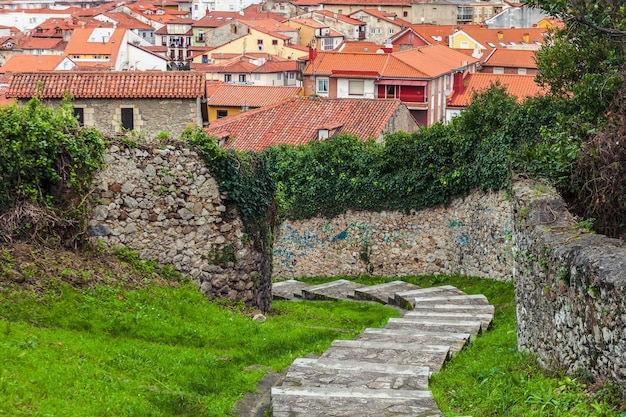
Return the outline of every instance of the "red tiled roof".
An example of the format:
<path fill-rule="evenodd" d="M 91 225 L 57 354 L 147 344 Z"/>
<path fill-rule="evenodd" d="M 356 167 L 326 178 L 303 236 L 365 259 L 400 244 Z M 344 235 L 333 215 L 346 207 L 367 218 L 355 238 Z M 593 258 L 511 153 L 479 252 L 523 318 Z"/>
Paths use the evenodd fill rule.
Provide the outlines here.
<path fill-rule="evenodd" d="M 400 6 L 411 7 L 411 4 L 416 0 L 296 0 L 291 3 L 298 5 L 305 5 L 309 6 L 318 5 L 349 5 L 359 7 L 365 7 L 376 8 L 379 6 Z"/>
<path fill-rule="evenodd" d="M 518 68 L 537 68 L 535 57 L 536 52 L 531 50 L 519 50 L 503 48 L 496 48 L 483 62 L 483 66 L 513 67 Z"/>
<path fill-rule="evenodd" d="M 153 29 L 151 26 L 123 12 L 106 12 L 101 15 L 113 20 L 117 23 L 117 27 L 134 29 L 149 30 Z"/>
<path fill-rule="evenodd" d="M 354 53 L 365 52 L 372 53 L 382 49 L 383 46 L 374 42 L 366 41 L 345 40 L 334 50 L 337 52 L 350 53 Z"/>
<path fill-rule="evenodd" d="M 271 105 L 286 99 L 300 95 L 302 87 L 288 87 L 282 86 L 278 87 L 272 86 L 240 85 L 233 85 L 227 84 L 220 87 L 217 91 L 212 94 L 208 100 L 208 105 L 213 106 L 222 106 L 237 107 L 245 105 L 251 107 L 261 107 Z"/>
<path fill-rule="evenodd" d="M 206 130 L 207 134 L 220 138 L 232 136 L 233 140 L 227 142 L 226 147 L 238 150 L 250 150 L 259 151 L 267 147 L 282 144 L 298 145 L 307 143 L 318 138 L 318 130 L 331 125 L 339 127 L 338 133 L 355 135 L 362 140 L 379 138 L 384 132 L 385 127 L 396 110 L 403 105 L 399 100 L 357 99 L 338 99 L 314 97 L 300 97 L 282 101 L 280 103 L 216 120 Z"/>
<path fill-rule="evenodd" d="M 5 62 L 5 64 L 0 67 L 0 73 L 15 72 L 23 71 L 25 69 L 32 71 L 52 71 L 59 65 L 64 58 L 62 55 L 44 55 L 40 54 L 36 55 L 30 54 L 18 54 L 13 56 Z"/>
<path fill-rule="evenodd" d="M 365 13 L 378 18 L 384 20 L 389 23 L 395 24 L 399 26 L 408 27 L 412 24 L 408 21 L 398 18 L 396 13 L 391 13 L 376 9 L 361 9 L 350 14 L 350 16 L 360 13 Z"/>
<path fill-rule="evenodd" d="M 93 55 L 97 54 L 102 55 L 109 55 L 112 62 L 108 65 L 113 65 L 119 49 L 123 47 L 122 42 L 126 34 L 127 29 L 119 28 L 78 28 L 74 30 L 72 35 L 65 50 L 67 56 L 88 54 Z"/>
<path fill-rule="evenodd" d="M 472 62 L 476 63 L 480 60 L 468 56 L 448 47 L 438 44 L 434 44 L 404 51 L 394 52 L 393 55 L 406 64 L 412 67 L 421 69 L 425 73 L 431 78 L 450 72 L 453 69 L 462 67 Z"/>
<path fill-rule="evenodd" d="M 422 47 L 388 54 L 362 53 L 318 52 L 316 58 L 308 64 L 303 72 L 304 75 L 326 75 L 330 76 L 339 72 L 352 71 L 357 71 L 366 77 L 377 78 L 370 74 L 377 73 L 382 77 L 393 78 L 413 78 L 430 79 L 464 66 L 468 63 L 479 61 L 442 45 L 428 45 Z"/>
<path fill-rule="evenodd" d="M 493 85 L 497 83 L 506 88 L 508 94 L 516 97 L 520 103 L 529 97 L 534 97 L 545 94 L 545 90 L 535 82 L 533 75 L 498 74 L 486 73 L 469 73 L 464 81 L 464 88 L 461 92 L 454 91 L 448 100 L 447 107 L 467 107 L 471 102 L 475 92 L 479 93 L 489 88 Z"/>
<path fill-rule="evenodd" d="M 347 15 L 335 13 L 329 10 L 313 10 L 311 14 L 319 14 L 328 17 L 336 18 L 339 21 L 350 24 L 355 25 L 363 25 L 366 23 L 361 20 L 351 17 Z"/>
<path fill-rule="evenodd" d="M 36 49 L 59 50 L 63 50 L 63 48 L 68 42 L 64 42 L 62 38 L 45 38 L 29 37 L 24 39 L 24 40 L 19 46 L 20 49 Z"/>
<path fill-rule="evenodd" d="M 296 71 L 298 67 L 298 64 L 296 60 L 282 60 L 278 61 L 267 61 L 255 69 L 250 72 L 257 73 L 273 73 L 287 71 Z"/>
<path fill-rule="evenodd" d="M 76 98 L 196 98 L 204 96 L 205 86 L 205 77 L 203 73 L 189 72 L 139 72 L 131 71 L 119 72 L 106 71 L 102 72 L 53 72 L 15 73 L 10 84 L 9 97 L 26 98 L 32 97 L 37 93 L 39 84 L 41 84 L 41 97 L 46 98 L 62 98 L 67 90 Z"/>

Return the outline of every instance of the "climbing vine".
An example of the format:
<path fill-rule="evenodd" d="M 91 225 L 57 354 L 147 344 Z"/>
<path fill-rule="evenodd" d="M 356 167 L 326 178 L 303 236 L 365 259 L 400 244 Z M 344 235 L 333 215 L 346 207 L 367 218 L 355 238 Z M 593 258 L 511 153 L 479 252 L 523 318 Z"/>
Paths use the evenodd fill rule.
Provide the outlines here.
<path fill-rule="evenodd" d="M 237 152 L 219 147 L 215 139 L 209 136 L 200 128 L 190 129 L 183 131 L 182 138 L 194 148 L 205 162 L 211 173 L 216 179 L 222 191 L 226 193 L 228 201 L 234 203 L 243 222 L 248 235 L 252 237 L 257 248 L 266 254 L 270 253 L 276 214 L 275 196 L 276 192 L 275 182 L 267 166 L 264 155 L 250 152 Z"/>

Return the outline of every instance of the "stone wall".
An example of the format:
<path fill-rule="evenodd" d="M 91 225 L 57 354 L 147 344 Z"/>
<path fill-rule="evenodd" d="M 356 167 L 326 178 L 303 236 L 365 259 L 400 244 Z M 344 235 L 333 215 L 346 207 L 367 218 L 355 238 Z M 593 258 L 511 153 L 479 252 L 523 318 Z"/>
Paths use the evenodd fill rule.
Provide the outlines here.
<path fill-rule="evenodd" d="M 242 222 L 234 209 L 226 206 L 217 184 L 196 154 L 183 146 L 179 145 L 158 149 L 127 148 L 116 144 L 108 149 L 106 156 L 106 168 L 97 174 L 95 196 L 98 201 L 89 224 L 91 239 L 112 246 L 123 245 L 137 252 L 145 259 L 153 259 L 162 265 L 173 265 L 182 273 L 190 275 L 205 293 L 212 297 L 226 297 L 268 311 L 271 300 L 270 290 L 271 282 L 269 261 L 252 247 L 252 242 L 242 243 L 244 234 Z"/>
<path fill-rule="evenodd" d="M 622 385 L 626 385 L 626 251 L 621 241 L 587 232 L 567 210 L 564 201 L 553 189 L 540 184 L 516 183 L 513 190 L 514 226 L 514 241 L 517 252 L 516 259 L 515 290 L 516 294 L 518 345 L 521 350 L 529 350 L 536 354 L 543 365 L 573 373 L 577 372 L 600 379 L 608 378 Z"/>
<path fill-rule="evenodd" d="M 449 205 L 426 209 L 408 214 L 397 212 L 349 212 L 332 219 L 317 218 L 303 221 L 285 221 L 280 225 L 274 245 L 274 279 L 284 279 L 301 276 L 321 276 L 369 274 L 385 276 L 401 276 L 421 274 L 461 274 L 507 280 L 512 278 L 513 262 L 511 236 L 511 206 L 504 193 L 476 193 L 464 198 L 455 199 Z"/>

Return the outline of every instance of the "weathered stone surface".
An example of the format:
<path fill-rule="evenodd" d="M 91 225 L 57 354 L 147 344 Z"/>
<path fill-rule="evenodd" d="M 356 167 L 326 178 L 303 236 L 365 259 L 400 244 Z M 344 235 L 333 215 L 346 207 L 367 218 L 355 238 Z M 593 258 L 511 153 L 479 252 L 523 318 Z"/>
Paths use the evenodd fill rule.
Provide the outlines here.
<path fill-rule="evenodd" d="M 218 184 L 211 178 L 207 180 L 207 168 L 197 155 L 182 144 L 154 150 L 121 148 L 116 146 L 109 148 L 106 155 L 107 166 L 96 175 L 96 197 L 107 204 L 96 205 L 88 225 L 91 239 L 112 246 L 123 245 L 139 253 L 142 259 L 153 259 L 162 265 L 170 265 L 197 281 L 201 289 L 211 297 L 227 297 L 234 300 L 241 300 L 264 311 L 269 311 L 271 301 L 269 267 L 268 260 L 252 246 L 252 242 L 242 243 L 243 225 L 234 208 L 228 208 L 221 199 Z M 203 181 L 195 181 L 202 176 Z M 203 196 L 200 201 L 196 196 Z"/>
<path fill-rule="evenodd" d="M 426 344 L 435 345 L 445 345 L 450 346 L 451 354 L 454 354 L 462 350 L 470 340 L 471 336 L 469 333 L 434 331 L 405 329 L 382 328 L 368 328 L 354 340 L 373 341 L 392 341 L 396 343 Z"/>
<path fill-rule="evenodd" d="M 437 319 L 446 320 L 475 321 L 481 321 L 481 330 L 483 333 L 490 328 L 493 318 L 493 313 L 479 313 L 470 311 L 458 312 L 454 312 L 418 310 L 413 310 L 404 314 L 403 318 L 409 320 L 420 320 L 424 319 L 439 320 Z"/>
<path fill-rule="evenodd" d="M 355 275 L 368 274 L 387 276 L 401 276 L 438 273 L 447 274 L 461 274 L 507 280 L 512 279 L 513 261 L 511 236 L 512 224 L 511 202 L 505 198 L 504 192 L 491 193 L 475 193 L 463 198 L 454 199 L 448 205 L 429 208 L 408 214 L 401 212 L 347 212 L 332 219 L 318 218 L 299 221 L 285 221 L 280 225 L 274 247 L 274 277 L 282 279 L 293 278 L 301 276 Z"/>
<path fill-rule="evenodd" d="M 302 289 L 302 298 L 309 300 L 345 300 L 354 298 L 354 292 L 356 289 L 364 287 L 362 284 L 355 283 L 351 281 L 343 279 L 338 280 L 323 284 L 313 286 Z"/>
<path fill-rule="evenodd" d="M 418 366 L 383 364 L 344 360 L 340 361 L 302 358 L 297 358 L 289 368 L 282 386 L 318 386 L 337 385 L 341 387 L 352 388 L 422 390 L 427 389 L 430 372 L 429 367 Z"/>
<path fill-rule="evenodd" d="M 385 328 L 392 329 L 404 329 L 428 331 L 439 331 L 448 332 L 469 333 L 472 337 L 472 338 L 482 333 L 482 322 L 478 320 L 470 321 L 463 321 L 455 319 L 414 319 L 404 318 L 390 318 Z"/>
<path fill-rule="evenodd" d="M 272 416 L 277 417 L 319 417 L 331 415 L 335 417 L 379 417 L 394 416 L 429 417 L 442 416 L 430 392 L 426 391 L 420 391 L 356 389 L 341 389 L 334 387 L 273 387 L 272 392 Z"/>
<path fill-rule="evenodd" d="M 289 280 L 274 282 L 272 285 L 272 295 L 273 299 L 278 300 L 291 300 L 295 298 L 302 298 L 302 291 L 303 289 L 311 287 L 312 285 L 296 280 L 291 279 Z"/>
<path fill-rule="evenodd" d="M 420 288 L 416 285 L 402 281 L 392 281 L 392 282 L 381 284 L 355 289 L 354 294 L 355 299 L 374 301 L 384 304 L 394 304 L 395 293 L 418 289 Z"/>
<path fill-rule="evenodd" d="M 441 286 L 426 288 L 419 288 L 395 293 L 394 298 L 395 304 L 406 309 L 411 309 L 416 303 L 416 299 L 421 298 L 425 298 L 447 296 L 466 295 L 454 286 L 446 285 L 445 286 Z"/>
<path fill-rule="evenodd" d="M 375 363 L 398 364 L 403 364 L 417 366 L 427 366 L 434 372 L 439 371 L 444 363 L 450 356 L 450 347 L 446 345 L 418 345 L 411 343 L 401 343 L 374 341 L 352 340 L 335 340 L 325 353 L 321 355 L 320 359 L 347 360 L 354 360 L 358 358 L 362 361 Z"/>
<path fill-rule="evenodd" d="M 542 184 L 518 181 L 513 188 L 512 200 L 515 216 L 514 240 L 516 253 L 515 284 L 518 342 L 519 349 L 533 351 L 543 365 L 572 372 L 584 372 L 601 379 L 609 378 L 622 386 L 626 384 L 626 250 L 622 241 L 587 232 L 578 226 L 578 219 L 568 212 L 565 202 L 552 188 Z"/>

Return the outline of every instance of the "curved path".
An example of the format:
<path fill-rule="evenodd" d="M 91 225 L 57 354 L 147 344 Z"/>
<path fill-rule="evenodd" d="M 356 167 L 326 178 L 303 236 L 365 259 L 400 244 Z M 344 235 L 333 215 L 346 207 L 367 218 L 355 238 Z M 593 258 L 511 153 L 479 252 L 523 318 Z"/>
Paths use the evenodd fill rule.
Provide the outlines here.
<path fill-rule="evenodd" d="M 402 318 L 391 318 L 385 327 L 380 329 L 367 329 L 355 339 L 334 341 L 324 354 L 315 359 L 297 358 L 288 369 L 281 385 L 271 387 L 271 415 L 275 417 L 360 417 L 409 416 L 419 417 L 442 416 L 428 386 L 429 377 L 472 340 L 490 327 L 495 309 L 483 295 L 468 295 L 452 286 L 422 288 L 400 281 L 373 286 L 364 286 L 343 279 L 315 286 L 292 280 L 274 283 L 272 290 L 274 297 L 280 299 L 351 299 L 376 301 L 398 307 L 403 313 Z"/>

